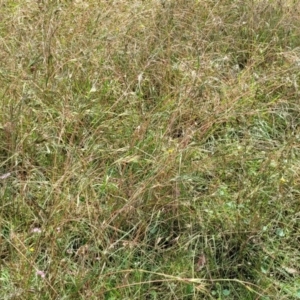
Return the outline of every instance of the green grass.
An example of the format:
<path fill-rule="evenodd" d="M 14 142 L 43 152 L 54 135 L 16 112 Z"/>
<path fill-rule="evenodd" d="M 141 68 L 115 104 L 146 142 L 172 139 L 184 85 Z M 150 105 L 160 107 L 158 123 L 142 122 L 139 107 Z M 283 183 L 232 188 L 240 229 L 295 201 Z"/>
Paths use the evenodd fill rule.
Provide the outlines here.
<path fill-rule="evenodd" d="M 0 19 L 1 53 L 0 70 L 0 259 L 0 299 L 7 299 L 226 299 L 300 299 L 299 217 L 300 169 L 300 105 L 299 96 L 300 54 L 300 7 L 297 1 L 106 1 L 6 1 L 1 2 Z"/>

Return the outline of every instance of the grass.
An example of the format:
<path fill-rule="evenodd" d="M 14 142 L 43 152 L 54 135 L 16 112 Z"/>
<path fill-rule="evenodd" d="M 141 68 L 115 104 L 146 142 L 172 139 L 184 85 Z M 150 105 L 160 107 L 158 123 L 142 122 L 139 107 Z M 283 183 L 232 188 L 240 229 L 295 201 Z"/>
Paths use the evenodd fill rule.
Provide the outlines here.
<path fill-rule="evenodd" d="M 110 1 L 31 1 L 5 0 L 1 2 L 0 121 L 0 264 L 0 299 L 234 299 L 300 299 L 299 214 L 300 117 L 299 86 L 300 64 L 300 31 L 299 4 L 295 1 Z"/>

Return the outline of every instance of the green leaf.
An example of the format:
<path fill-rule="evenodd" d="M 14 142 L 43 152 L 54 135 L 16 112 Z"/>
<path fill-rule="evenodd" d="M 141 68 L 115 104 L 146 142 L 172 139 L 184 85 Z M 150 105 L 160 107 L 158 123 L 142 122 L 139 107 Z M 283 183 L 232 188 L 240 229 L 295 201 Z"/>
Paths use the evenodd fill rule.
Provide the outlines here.
<path fill-rule="evenodd" d="M 230 294 L 230 290 L 226 289 L 223 290 L 223 295 L 225 296 L 229 296 Z"/>
<path fill-rule="evenodd" d="M 285 233 L 283 229 L 279 228 L 277 228 L 276 231 L 276 235 L 280 237 L 284 237 L 285 235 Z"/>
<path fill-rule="evenodd" d="M 193 293 L 194 291 L 194 286 L 191 284 L 190 284 L 186 286 L 186 292 L 188 295 Z"/>

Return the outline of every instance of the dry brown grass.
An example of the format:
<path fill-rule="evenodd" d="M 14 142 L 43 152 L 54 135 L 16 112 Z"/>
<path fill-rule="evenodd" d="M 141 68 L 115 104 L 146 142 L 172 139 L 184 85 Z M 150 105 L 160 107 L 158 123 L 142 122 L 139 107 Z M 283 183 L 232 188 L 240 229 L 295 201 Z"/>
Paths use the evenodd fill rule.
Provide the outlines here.
<path fill-rule="evenodd" d="M 183 299 L 298 299 L 300 287 L 296 277 L 300 269 L 298 250 L 299 238 L 299 112 L 300 32 L 299 4 L 293 1 L 156 1 L 6 1 L 0 2 L 0 77 L 1 110 L 0 119 L 0 215 L 1 299 Z"/>

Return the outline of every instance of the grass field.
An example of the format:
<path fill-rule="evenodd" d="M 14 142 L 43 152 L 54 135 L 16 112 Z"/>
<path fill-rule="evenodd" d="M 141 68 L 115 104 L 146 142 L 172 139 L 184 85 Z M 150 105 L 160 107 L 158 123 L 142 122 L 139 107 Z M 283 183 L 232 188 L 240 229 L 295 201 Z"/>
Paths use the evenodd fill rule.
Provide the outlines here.
<path fill-rule="evenodd" d="M 214 299 L 243 300 L 300 299 L 300 1 L 239 0 L 115 1 L 65 1 L 1 0 L 0 5 L 0 242 L 0 299 L 103 299 L 107 300 Z"/>

